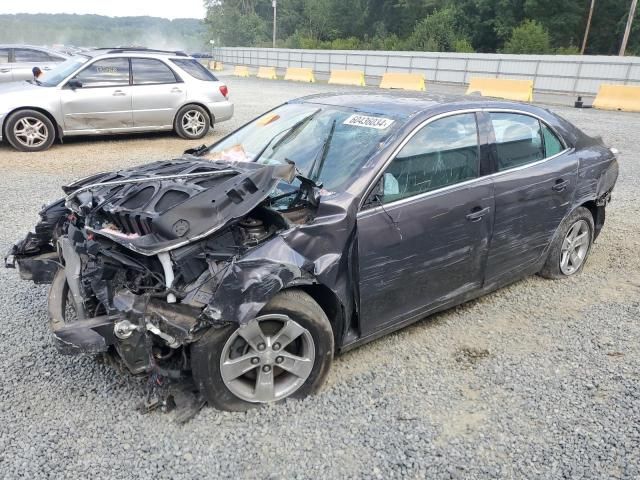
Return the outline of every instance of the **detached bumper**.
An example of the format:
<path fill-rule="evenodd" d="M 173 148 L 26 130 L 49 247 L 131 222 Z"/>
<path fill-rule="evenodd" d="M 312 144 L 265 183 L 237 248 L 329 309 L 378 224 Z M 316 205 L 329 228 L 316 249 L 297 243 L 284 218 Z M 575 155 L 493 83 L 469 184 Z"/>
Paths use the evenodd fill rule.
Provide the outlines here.
<path fill-rule="evenodd" d="M 208 109 L 212 114 L 214 118 L 214 123 L 218 123 L 229 120 L 233 117 L 234 111 L 234 104 L 230 101 L 226 100 L 226 101 L 207 104 Z"/>

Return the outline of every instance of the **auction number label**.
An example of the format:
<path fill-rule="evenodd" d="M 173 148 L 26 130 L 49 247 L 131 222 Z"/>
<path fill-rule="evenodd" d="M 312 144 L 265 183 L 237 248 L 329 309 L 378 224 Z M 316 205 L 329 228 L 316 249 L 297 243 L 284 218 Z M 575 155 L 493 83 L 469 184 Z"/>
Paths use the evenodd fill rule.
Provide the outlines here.
<path fill-rule="evenodd" d="M 356 114 L 352 115 L 344 121 L 344 125 L 347 125 L 359 127 L 372 128 L 382 130 L 389 128 L 393 124 L 394 120 L 380 117 L 374 117 Z"/>

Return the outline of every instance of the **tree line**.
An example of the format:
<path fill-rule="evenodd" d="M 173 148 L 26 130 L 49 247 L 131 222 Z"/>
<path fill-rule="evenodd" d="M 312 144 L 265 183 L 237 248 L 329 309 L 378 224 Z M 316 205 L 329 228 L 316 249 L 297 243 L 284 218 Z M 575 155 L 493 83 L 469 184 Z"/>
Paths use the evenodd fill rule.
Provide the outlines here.
<path fill-rule="evenodd" d="M 87 47 L 118 46 L 144 46 L 152 48 L 183 49 L 189 51 L 197 51 L 208 48 L 207 29 L 202 19 L 179 19 L 171 20 L 155 17 L 110 17 L 97 15 L 50 14 L 0 14 L 0 43 L 23 43 L 41 45 L 63 44 Z"/>
<path fill-rule="evenodd" d="M 353 49 L 550 54 L 554 53 L 569 54 L 579 53 L 592 0 L 277 0 L 277 46 L 291 48 Z M 207 7 L 207 22 L 211 37 L 221 46 L 271 46 L 273 13 L 271 0 L 205 0 Z M 596 0 L 585 54 L 617 54 L 622 38 L 631 0 Z M 636 13 L 627 51 L 627 55 L 640 55 L 640 8 Z"/>

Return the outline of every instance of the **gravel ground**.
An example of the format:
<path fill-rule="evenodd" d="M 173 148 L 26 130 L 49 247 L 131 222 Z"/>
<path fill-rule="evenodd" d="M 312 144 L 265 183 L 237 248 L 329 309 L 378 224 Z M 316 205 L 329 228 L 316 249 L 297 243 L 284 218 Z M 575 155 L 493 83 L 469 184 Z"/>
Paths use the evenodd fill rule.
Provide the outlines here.
<path fill-rule="evenodd" d="M 55 352 L 47 327 L 46 288 L 19 281 L 14 271 L 0 269 L 0 319 L 4 326 L 0 340 L 0 472 L 4 478 L 220 478 L 386 478 L 402 475 L 413 478 L 640 478 L 640 255 L 639 185 L 640 115 L 551 107 L 589 133 L 598 134 L 621 151 L 621 174 L 604 230 L 581 276 L 554 283 L 534 276 L 483 298 L 438 315 L 337 358 L 325 388 L 317 396 L 242 413 L 226 413 L 207 408 L 186 425 L 176 425 L 170 413 L 139 414 L 135 408 L 145 392 L 145 380 L 125 375 L 88 357 L 66 357 Z M 179 153 L 195 144 L 166 134 L 70 140 L 42 154 L 20 154 L 0 145 L 0 249 L 4 250 L 33 225 L 39 205 L 60 195 L 60 185 L 78 176 L 162 158 Z M 257 114 L 289 98 L 328 90 L 328 86 L 227 78 L 238 111 L 233 121 L 219 125 L 206 139 L 207 144 L 232 130 Z"/>

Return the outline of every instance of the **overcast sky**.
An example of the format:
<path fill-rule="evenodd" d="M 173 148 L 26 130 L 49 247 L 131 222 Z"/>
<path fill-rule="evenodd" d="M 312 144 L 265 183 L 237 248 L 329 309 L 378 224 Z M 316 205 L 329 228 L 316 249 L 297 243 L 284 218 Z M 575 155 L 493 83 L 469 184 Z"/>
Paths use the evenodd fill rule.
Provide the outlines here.
<path fill-rule="evenodd" d="M 170 18 L 205 18 L 205 9 L 203 5 L 203 0 L 26 0 L 1 0 L 0 13 L 61 13 L 94 14 L 113 16 L 150 16 Z"/>

